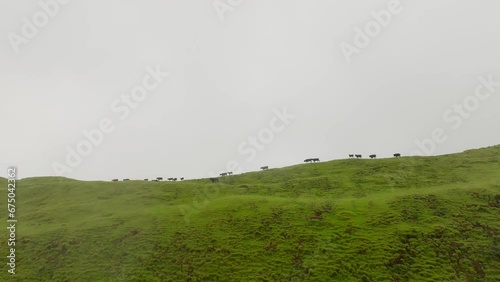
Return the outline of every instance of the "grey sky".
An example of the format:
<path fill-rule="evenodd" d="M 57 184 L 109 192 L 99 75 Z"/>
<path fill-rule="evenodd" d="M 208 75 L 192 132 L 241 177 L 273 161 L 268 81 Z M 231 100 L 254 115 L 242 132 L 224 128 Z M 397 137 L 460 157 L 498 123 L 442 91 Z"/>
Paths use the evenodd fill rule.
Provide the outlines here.
<path fill-rule="evenodd" d="M 22 37 L 23 17 L 33 22 L 33 16 L 43 10 L 37 1 L 0 1 L 0 126 L 1 130 L 0 166 L 18 165 L 20 178 L 55 174 L 53 162 L 66 163 L 67 146 L 74 147 L 85 138 L 81 131 L 97 128 L 102 118 L 110 118 L 116 128 L 75 167 L 63 176 L 86 180 L 120 178 L 142 179 L 156 176 L 198 178 L 225 171 L 228 161 L 235 160 L 243 172 L 257 170 L 260 166 L 279 167 L 301 163 L 305 158 L 316 157 L 325 160 L 344 158 L 350 153 L 373 154 L 388 158 L 397 151 L 407 156 L 419 148 L 415 142 L 430 138 L 436 128 L 442 128 L 447 139 L 432 150 L 432 155 L 456 152 L 500 143 L 500 87 L 463 118 L 460 126 L 453 111 L 445 121 L 443 114 L 475 93 L 482 77 L 500 81 L 500 2 L 494 0 L 466 1 L 400 1 L 401 12 L 391 17 L 390 23 L 348 62 L 339 46 L 343 42 L 354 46 L 356 28 L 364 29 L 367 23 L 374 20 L 372 13 L 387 9 L 389 1 L 329 1 L 325 0 L 267 1 L 204 1 L 72 1 L 64 5 L 56 2 L 59 8 L 27 43 L 19 44 L 17 54 L 8 35 L 12 32 Z M 170 73 L 123 121 L 111 108 L 112 102 L 142 84 L 148 67 Z M 249 162 L 250 154 L 240 154 L 237 148 L 251 136 L 257 136 L 283 108 L 295 117 Z M 213 4 L 233 3 L 233 7 L 220 18 Z"/>

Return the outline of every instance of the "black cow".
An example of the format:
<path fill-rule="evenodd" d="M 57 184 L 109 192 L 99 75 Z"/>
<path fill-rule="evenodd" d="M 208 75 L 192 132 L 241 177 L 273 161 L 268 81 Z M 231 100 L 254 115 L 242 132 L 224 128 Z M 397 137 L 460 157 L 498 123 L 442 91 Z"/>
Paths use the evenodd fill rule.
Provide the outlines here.
<path fill-rule="evenodd" d="M 131 179 L 123 179 L 123 181 L 129 181 Z"/>
<path fill-rule="evenodd" d="M 162 181 L 164 179 L 161 177 L 157 177 L 157 178 L 158 181 Z"/>
<path fill-rule="evenodd" d="M 210 178 L 211 182 L 214 183 L 218 182 L 220 180 L 217 178 Z"/>
<path fill-rule="evenodd" d="M 374 154 L 370 155 L 369 157 L 372 159 L 376 158 L 376 155 Z"/>
<path fill-rule="evenodd" d="M 355 156 L 353 154 L 349 154 L 349 158 L 353 158 Z"/>
<path fill-rule="evenodd" d="M 360 154 L 356 154 L 355 157 L 358 158 L 362 158 L 362 155 Z"/>
<path fill-rule="evenodd" d="M 232 175 L 234 173 L 232 172 L 228 172 L 227 171 L 228 175 Z"/>
<path fill-rule="evenodd" d="M 220 176 L 227 176 L 228 174 L 226 171 L 225 173 L 221 173 Z"/>
<path fill-rule="evenodd" d="M 172 181 L 174 179 L 172 178 L 167 178 L 168 181 Z"/>
<path fill-rule="evenodd" d="M 176 181 L 177 181 L 177 178 L 174 178 L 171 180 Z"/>
<path fill-rule="evenodd" d="M 184 177 L 181 177 L 180 179 L 181 181 L 184 180 Z"/>
<path fill-rule="evenodd" d="M 401 157 L 401 154 L 400 153 L 396 153 L 395 152 L 394 157 Z"/>
<path fill-rule="evenodd" d="M 118 181 L 118 179 L 112 179 L 113 183 L 114 182 Z"/>
<path fill-rule="evenodd" d="M 266 170 L 268 169 L 268 166 L 264 166 L 259 169 Z"/>
<path fill-rule="evenodd" d="M 304 162 L 308 163 L 312 161 L 312 159 L 305 159 Z"/>
<path fill-rule="evenodd" d="M 314 158 L 310 160 L 312 160 L 312 162 L 319 162 L 320 161 L 319 158 Z"/>

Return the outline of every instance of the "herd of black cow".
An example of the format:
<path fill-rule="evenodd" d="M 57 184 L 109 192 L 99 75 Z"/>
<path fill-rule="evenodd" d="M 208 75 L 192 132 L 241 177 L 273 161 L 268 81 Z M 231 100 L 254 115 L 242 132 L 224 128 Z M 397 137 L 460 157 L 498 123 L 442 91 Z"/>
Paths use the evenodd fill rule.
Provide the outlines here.
<path fill-rule="evenodd" d="M 304 162 L 308 163 L 315 162 L 320 162 L 319 158 L 309 158 L 304 160 Z M 349 158 L 362 158 L 362 154 L 349 154 Z M 224 172 L 219 174 L 221 177 L 230 175 L 234 174 L 231 172 Z M 213 184 L 219 181 L 220 180 L 216 177 L 212 178 L 209 178 Z M 163 177 L 157 177 L 157 178 L 151 181 L 155 182 L 163 181 Z M 401 153 L 396 153 L 392 155 L 395 157 L 401 157 Z M 168 181 L 177 181 L 177 178 L 167 178 Z M 376 158 L 376 154 L 373 154 L 368 156 L 372 159 Z M 259 169 L 263 170 L 268 170 L 268 166 L 264 166 Z M 118 179 L 113 179 L 112 181 L 114 182 L 119 181 Z M 123 179 L 123 181 L 128 181 L 131 179 Z M 180 180 L 184 180 L 183 176 Z M 148 179 L 144 179 L 144 181 L 148 181 Z"/>
<path fill-rule="evenodd" d="M 156 182 L 163 181 L 163 177 L 158 177 L 155 179 L 150 181 Z M 179 179 L 177 178 L 167 178 L 168 181 L 176 181 Z M 114 179 L 111 181 L 115 182 L 120 180 L 119 179 Z M 123 181 L 128 181 L 131 179 L 123 179 Z M 184 177 L 181 177 L 180 180 L 184 180 Z M 149 179 L 144 179 L 144 181 L 149 181 Z"/>
<path fill-rule="evenodd" d="M 349 154 L 349 158 L 362 158 L 362 155 L 360 154 Z M 401 154 L 400 153 L 396 153 L 392 155 L 395 157 L 401 157 Z M 373 154 L 368 156 L 372 159 L 373 159 L 377 157 L 376 154 Z"/>

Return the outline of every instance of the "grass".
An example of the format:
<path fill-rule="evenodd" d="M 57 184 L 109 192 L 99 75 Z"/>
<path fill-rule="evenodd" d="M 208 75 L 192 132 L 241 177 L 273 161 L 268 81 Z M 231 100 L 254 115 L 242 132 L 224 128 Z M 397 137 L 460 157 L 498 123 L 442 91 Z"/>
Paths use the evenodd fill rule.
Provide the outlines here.
<path fill-rule="evenodd" d="M 467 281 L 500 281 L 500 145 L 456 154 L 434 157 L 410 157 L 370 160 L 349 159 L 302 165 L 226 177 L 216 184 L 204 179 L 176 182 L 87 182 L 55 177 L 30 178 L 18 181 L 16 203 L 17 212 L 16 275 L 9 275 L 6 268 L 0 274 L 0 281 Z M 8 234 L 4 227 L 0 249 L 5 256 L 9 253 L 6 241 Z M 6 220 L 7 212 L 4 207 L 0 214 Z M 2 201 L 6 203 L 7 193 L 2 193 Z M 0 180 L 6 188 L 6 178 Z"/>

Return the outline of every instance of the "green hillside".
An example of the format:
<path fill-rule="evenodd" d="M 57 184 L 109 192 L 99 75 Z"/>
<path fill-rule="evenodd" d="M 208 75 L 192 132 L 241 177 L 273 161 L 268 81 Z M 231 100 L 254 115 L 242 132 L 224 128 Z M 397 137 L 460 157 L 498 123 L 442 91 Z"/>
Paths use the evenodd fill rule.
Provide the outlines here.
<path fill-rule="evenodd" d="M 409 157 L 382 159 L 350 159 L 300 165 L 220 178 L 220 182 L 213 184 L 207 179 L 178 182 L 87 182 L 54 177 L 24 179 L 17 182 L 17 210 L 16 275 L 7 274 L 8 230 L 4 227 L 1 236 L 1 252 L 4 256 L 4 270 L 0 274 L 0 281 L 500 281 L 500 145 L 456 154 L 434 157 Z M 7 209 L 2 207 L 0 215 L 7 219 Z M 1 195 L 3 203 L 7 203 L 7 192 Z M 6 188 L 7 179 L 0 179 Z"/>

